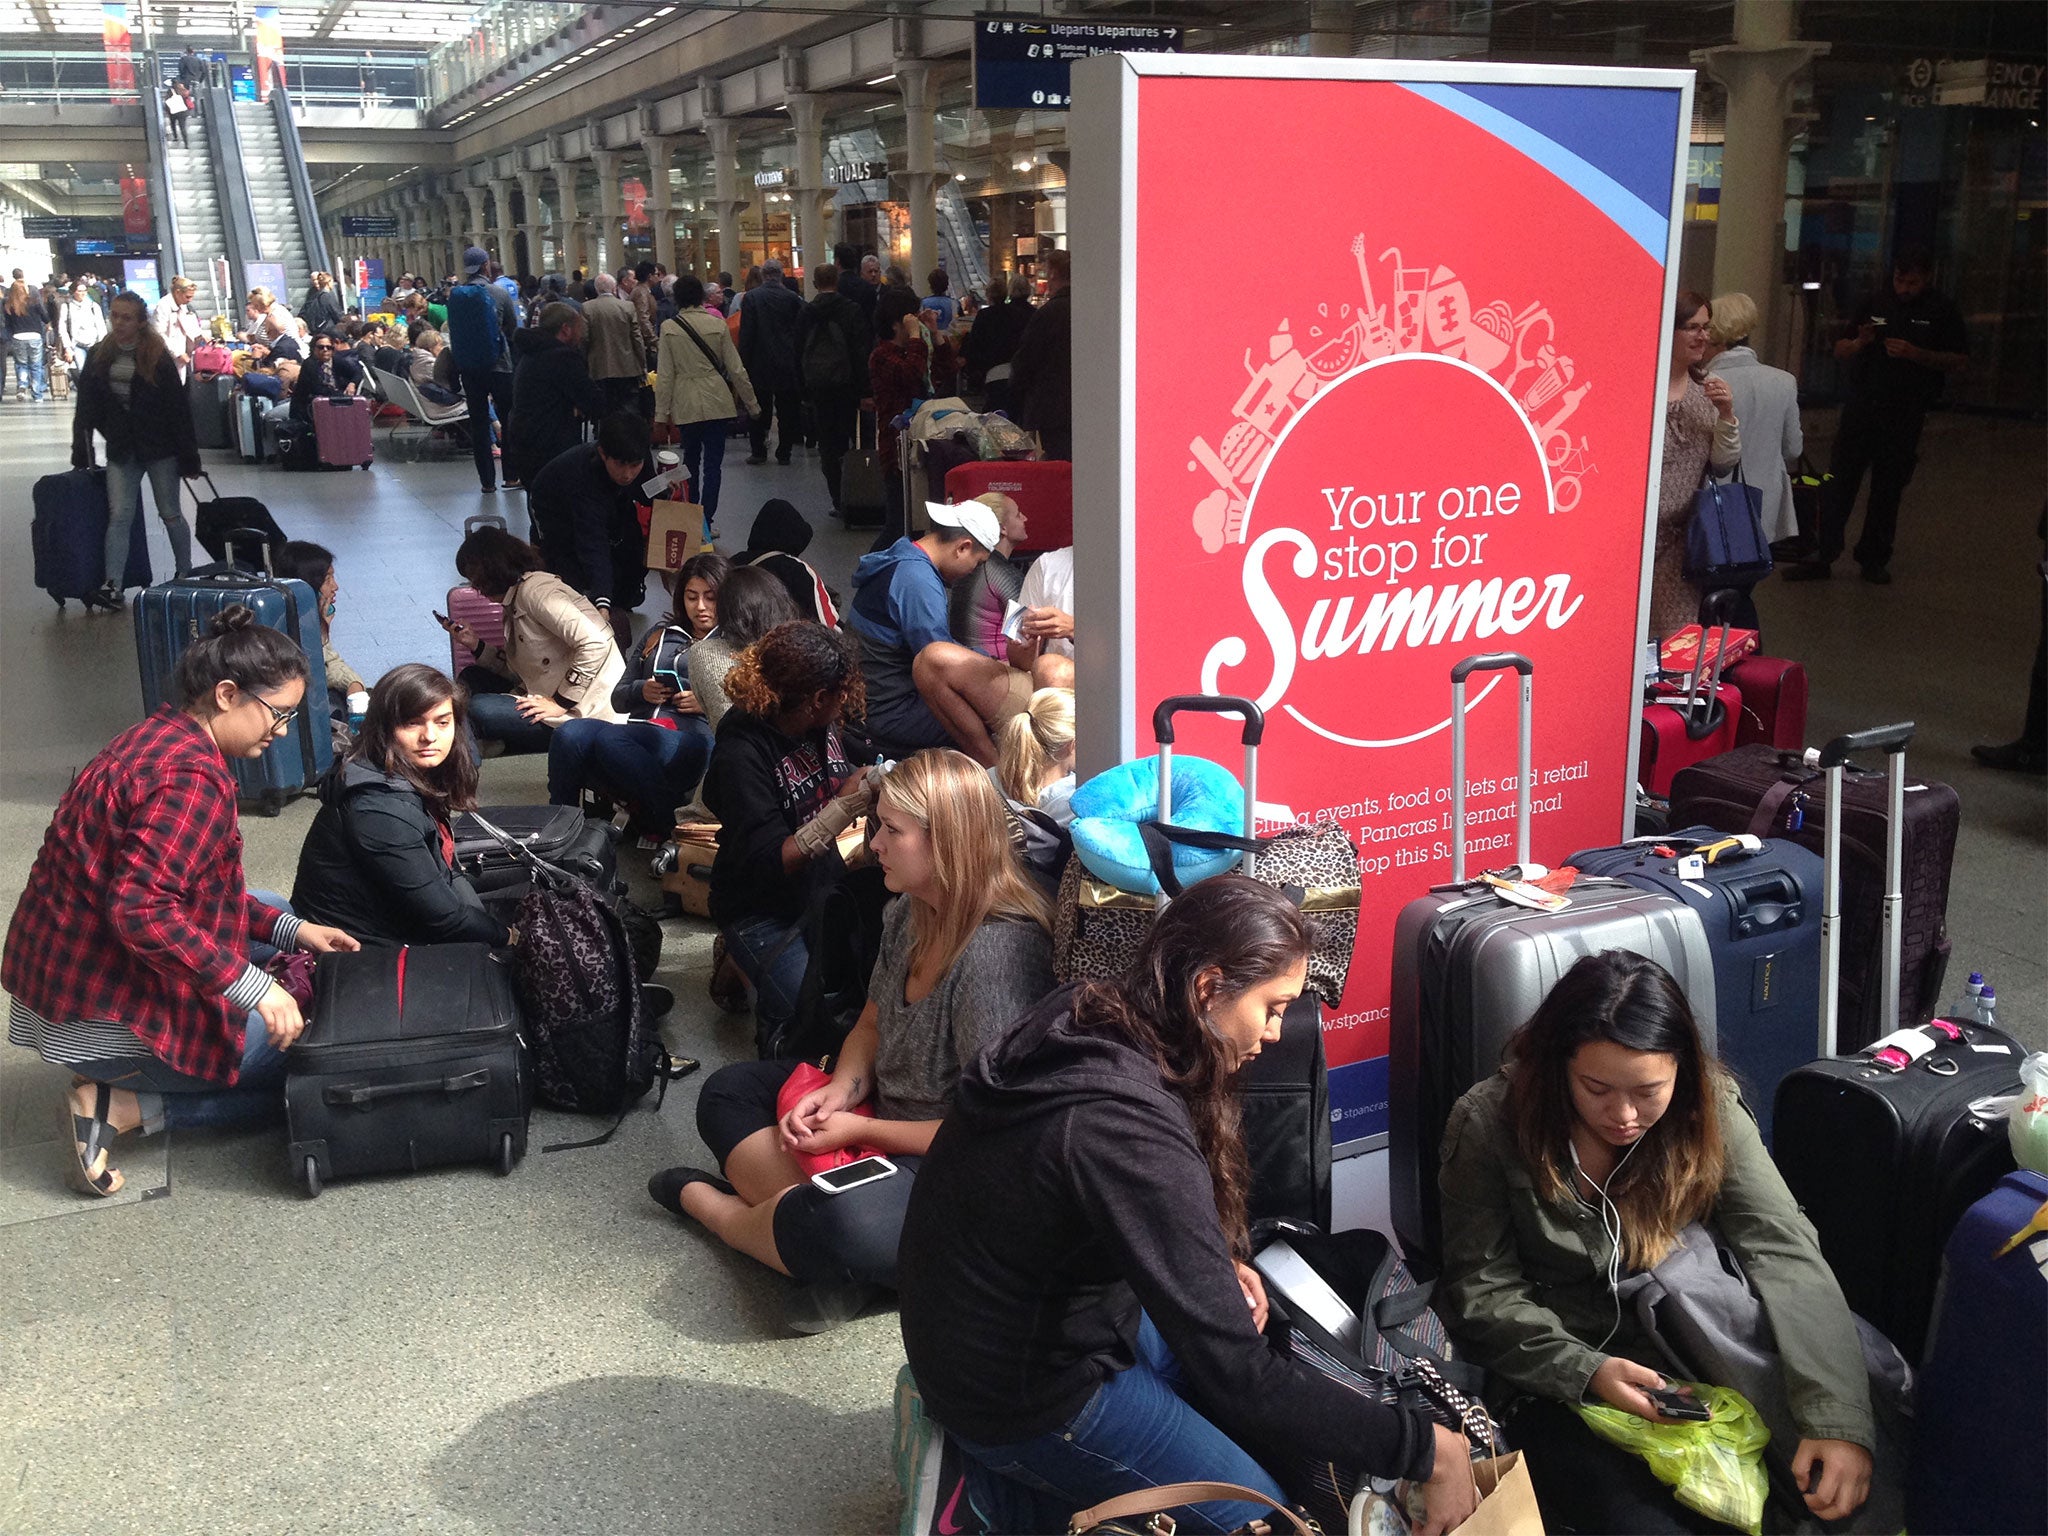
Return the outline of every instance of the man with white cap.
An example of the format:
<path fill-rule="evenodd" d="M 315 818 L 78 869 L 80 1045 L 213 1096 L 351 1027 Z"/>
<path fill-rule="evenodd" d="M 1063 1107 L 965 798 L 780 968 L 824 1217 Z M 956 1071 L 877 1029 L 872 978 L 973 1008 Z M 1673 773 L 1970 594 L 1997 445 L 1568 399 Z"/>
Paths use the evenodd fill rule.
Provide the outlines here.
<path fill-rule="evenodd" d="M 888 548 L 863 557 L 853 572 L 853 599 L 844 621 L 859 639 L 867 701 L 866 730 L 878 749 L 893 757 L 927 747 L 955 746 L 988 767 L 997 762 L 992 728 L 1029 706 L 1031 678 L 996 658 L 985 656 L 952 641 L 946 587 L 975 571 L 999 545 L 1002 530 L 996 514 L 983 503 L 926 503 L 929 530 L 920 539 L 900 538 Z"/>

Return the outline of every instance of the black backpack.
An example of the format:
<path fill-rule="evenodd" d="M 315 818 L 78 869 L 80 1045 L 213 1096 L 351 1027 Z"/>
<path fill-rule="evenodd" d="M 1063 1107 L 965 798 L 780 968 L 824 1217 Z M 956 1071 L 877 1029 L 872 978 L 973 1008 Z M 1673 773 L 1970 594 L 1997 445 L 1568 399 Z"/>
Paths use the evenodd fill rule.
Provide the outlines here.
<path fill-rule="evenodd" d="M 1071 832 L 1046 811 L 1004 797 L 1011 844 L 1025 870 L 1041 887 L 1049 899 L 1056 901 L 1062 876 L 1073 850 Z"/>
<path fill-rule="evenodd" d="M 821 864 L 802 928 L 809 952 L 794 1017 L 788 1027 L 772 1033 L 757 1029 L 757 1051 L 763 1060 L 816 1059 L 836 1053 L 858 1020 L 868 998 L 870 979 L 881 949 L 884 912 L 890 897 L 880 867 L 872 864 L 849 870 L 833 854 Z"/>
<path fill-rule="evenodd" d="M 807 341 L 800 361 L 804 388 L 811 393 L 842 393 L 852 391 L 855 383 L 851 352 L 844 330 L 834 318 L 820 317 Z"/>

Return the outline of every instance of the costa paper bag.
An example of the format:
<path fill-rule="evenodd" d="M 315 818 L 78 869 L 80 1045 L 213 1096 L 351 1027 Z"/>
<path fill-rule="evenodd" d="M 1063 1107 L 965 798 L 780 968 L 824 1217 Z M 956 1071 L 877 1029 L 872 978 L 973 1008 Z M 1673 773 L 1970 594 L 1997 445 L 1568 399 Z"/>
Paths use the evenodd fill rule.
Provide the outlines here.
<path fill-rule="evenodd" d="M 705 546 L 702 539 L 704 516 L 702 507 L 688 502 L 659 498 L 653 502 L 648 532 L 647 563 L 651 568 L 674 571 Z"/>
<path fill-rule="evenodd" d="M 1457 1529 L 1461 1536 L 1544 1536 L 1544 1527 L 1529 1474 L 1519 1451 L 1473 1462 L 1473 1472 L 1480 1491 L 1480 1503 L 1471 1517 Z"/>

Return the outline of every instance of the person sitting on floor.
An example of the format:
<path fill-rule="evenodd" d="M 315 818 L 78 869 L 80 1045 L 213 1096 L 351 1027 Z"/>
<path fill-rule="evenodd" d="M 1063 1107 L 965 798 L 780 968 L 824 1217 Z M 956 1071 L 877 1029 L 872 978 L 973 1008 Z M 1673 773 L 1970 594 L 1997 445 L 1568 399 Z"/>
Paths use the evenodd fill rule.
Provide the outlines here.
<path fill-rule="evenodd" d="M 556 805 L 578 805 L 587 789 L 624 801 L 631 811 L 627 832 L 649 850 L 673 831 L 677 807 L 687 801 L 701 778 L 713 747 L 713 726 L 692 685 L 698 649 L 720 623 L 721 591 L 729 571 L 724 558 L 708 550 L 692 557 L 674 575 L 675 607 L 661 625 L 653 627 L 634 650 L 628 669 L 613 691 L 612 705 L 627 717 L 623 723 L 571 719 L 556 729 L 549 751 L 549 799 Z"/>
<path fill-rule="evenodd" d="M 854 595 L 845 622 L 859 638 L 868 694 L 864 727 L 878 750 L 904 754 L 922 747 L 955 745 L 987 768 L 997 761 L 992 729 L 1025 708 L 1031 691 L 1030 678 L 1001 661 L 977 654 L 953 640 L 948 617 L 947 584 L 969 577 L 997 546 L 1001 537 L 996 515 L 986 505 L 971 501 L 963 504 L 925 503 L 931 529 L 918 539 L 900 538 L 886 550 L 864 556 L 854 568 Z"/>
<path fill-rule="evenodd" d="M 259 758 L 289 728 L 303 701 L 310 668 L 300 647 L 241 604 L 230 604 L 178 658 L 171 682 L 175 698 L 114 739 L 74 779 L 59 804 L 11 921 L 0 961 L 0 983 L 12 998 L 7 1039 L 71 1070 L 67 1179 L 85 1195 L 114 1196 L 125 1182 L 112 1160 L 114 1139 L 131 1130 L 261 1124 L 282 1115 L 283 1054 L 304 1028 L 298 1003 L 262 966 L 278 950 L 356 950 L 358 941 L 335 927 L 300 920 L 281 900 L 246 890 L 232 760 Z"/>
<path fill-rule="evenodd" d="M 626 668 L 610 625 L 583 596 L 546 570 L 540 552 L 497 526 L 482 526 L 468 534 L 457 552 L 457 572 L 485 598 L 504 605 L 504 642 L 488 650 L 468 624 L 440 618 L 443 628 L 474 657 L 474 664 L 464 667 L 460 680 L 471 691 L 470 716 L 475 738 L 487 748 L 494 741 L 505 754 L 547 752 L 554 727 L 571 718 L 622 719 L 610 699 Z"/>
<path fill-rule="evenodd" d="M 1011 602 L 1018 600 L 1027 573 L 1025 561 L 1014 558 L 1015 547 L 1028 535 L 1027 522 L 1015 499 L 1004 493 L 993 490 L 971 499 L 989 508 L 997 518 L 1001 536 L 994 551 L 973 573 L 952 585 L 949 597 L 949 621 L 954 640 L 981 655 L 1007 660 L 1007 642 L 1002 629 Z"/>
<path fill-rule="evenodd" d="M 1436 1300 L 1462 1356 L 1511 1388 L 1506 1433 L 1523 1451 L 1547 1526 L 1592 1531 L 1674 1532 L 1724 1529 L 1680 1507 L 1640 1458 L 1599 1438 L 1574 1409 L 1598 1401 L 1653 1423 L 1670 1423 L 1644 1392 L 1667 1386 L 1658 1347 L 1615 1293 L 1614 1262 L 1630 1274 L 1655 1269 L 1694 1233 L 1734 1255 L 1757 1307 L 1747 1335 L 1773 1341 L 1798 1440 L 1765 1451 L 1780 1472 L 1789 1471 L 1814 1519 L 1840 1521 L 1861 1507 L 1872 1484 L 1874 1421 L 1858 1328 L 1812 1228 L 1789 1192 L 1731 1078 L 1704 1046 L 1683 992 L 1657 962 L 1618 950 L 1579 959 L 1507 1045 L 1507 1066 L 1462 1095 L 1446 1124 L 1441 1163 L 1443 1262 Z M 1868 1529 L 1897 1530 L 1897 1517 Z"/>
<path fill-rule="evenodd" d="M 690 673 L 695 702 L 715 732 L 732 702 L 725 682 L 738 656 L 783 623 L 806 617 L 791 600 L 782 583 L 764 569 L 731 569 L 720 591 L 718 626 L 693 647 Z"/>
<path fill-rule="evenodd" d="M 757 568 L 773 574 L 785 587 L 801 616 L 814 619 L 829 628 L 840 622 L 832 597 L 816 569 L 801 558 L 815 534 L 811 525 L 790 502 L 777 498 L 764 502 L 748 532 L 745 548 L 731 559 L 734 568 Z"/>
<path fill-rule="evenodd" d="M 1477 1499 L 1465 1438 L 1417 1409 L 1395 1408 L 1268 1344 L 1265 1285 L 1249 1264 L 1247 1159 L 1233 1079 L 1280 1033 L 1283 1014 L 1304 989 L 1312 936 L 1306 920 L 1281 890 L 1229 873 L 1196 883 L 1158 914 L 1124 978 L 1060 989 L 971 1059 L 911 1191 L 899 1251 L 901 1328 L 909 1364 L 927 1411 L 965 1453 L 963 1503 L 993 1530 L 1060 1530 L 1075 1511 L 1117 1495 L 1186 1480 L 1230 1482 L 1288 1502 L 1270 1468 L 1324 1460 L 1351 1473 L 1412 1480 L 1424 1501 L 1417 1536 L 1440 1536 L 1470 1515 Z M 1182 1530 L 1230 1531 L 1270 1511 L 1218 1500 L 1169 1511 Z"/>
<path fill-rule="evenodd" d="M 1047 688 L 1034 691 L 1025 712 L 1006 721 L 999 732 L 999 760 L 996 771 L 999 787 L 1010 801 L 1045 812 L 1063 827 L 1073 822 L 1071 799 L 1076 788 L 1074 695 L 1071 689 Z"/>
<path fill-rule="evenodd" d="M 1017 599 L 1025 610 L 1019 622 L 1019 638 L 1007 644 L 1008 664 L 1029 674 L 1037 687 L 1074 687 L 1074 554 L 1072 545 L 1043 553 L 1026 573 Z"/>
<path fill-rule="evenodd" d="M 408 662 L 388 671 L 372 691 L 357 746 L 322 778 L 318 791 L 321 806 L 302 845 L 292 896 L 293 908 L 305 916 L 343 928 L 364 942 L 390 945 L 471 942 L 501 946 L 516 942 L 516 932 L 487 910 L 468 880 L 454 868 L 453 817 L 476 808 L 478 771 L 466 744 L 468 713 L 464 691 L 436 668 Z"/>
<path fill-rule="evenodd" d="M 786 1318 L 797 1331 L 818 1333 L 854 1318 L 877 1291 L 897 1284 L 897 1239 L 920 1159 L 950 1108 L 962 1070 L 1013 1021 L 1053 989 L 1049 904 L 1016 863 L 1001 801 L 985 772 L 958 752 L 922 751 L 880 777 L 868 841 L 890 891 L 904 897 L 888 906 L 868 1003 L 838 1053 L 829 1081 L 786 1104 L 783 1089 L 801 1062 L 769 1060 L 731 1064 L 711 1076 L 698 1100 L 698 1129 L 725 1177 L 682 1167 L 655 1174 L 648 1188 L 656 1203 L 695 1219 L 727 1243 L 803 1284 Z M 884 1153 L 898 1173 L 834 1196 L 808 1182 L 820 1156 L 847 1151 Z"/>

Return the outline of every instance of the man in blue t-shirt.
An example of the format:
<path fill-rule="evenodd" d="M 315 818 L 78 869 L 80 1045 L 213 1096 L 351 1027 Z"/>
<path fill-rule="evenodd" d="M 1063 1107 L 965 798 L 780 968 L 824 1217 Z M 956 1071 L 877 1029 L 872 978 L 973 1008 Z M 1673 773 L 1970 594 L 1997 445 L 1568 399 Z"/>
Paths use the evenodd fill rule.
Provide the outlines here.
<path fill-rule="evenodd" d="M 1032 689 L 1029 675 L 952 641 L 946 586 L 976 571 L 1000 543 L 1001 529 L 994 512 L 978 501 L 955 505 L 926 502 L 931 529 L 918 539 L 900 538 L 888 548 L 862 557 L 853 574 L 853 600 L 844 620 L 859 639 L 867 703 L 865 728 L 878 750 L 896 757 L 926 747 L 956 747 L 987 767 L 996 763 L 993 729 L 1027 707 Z"/>

